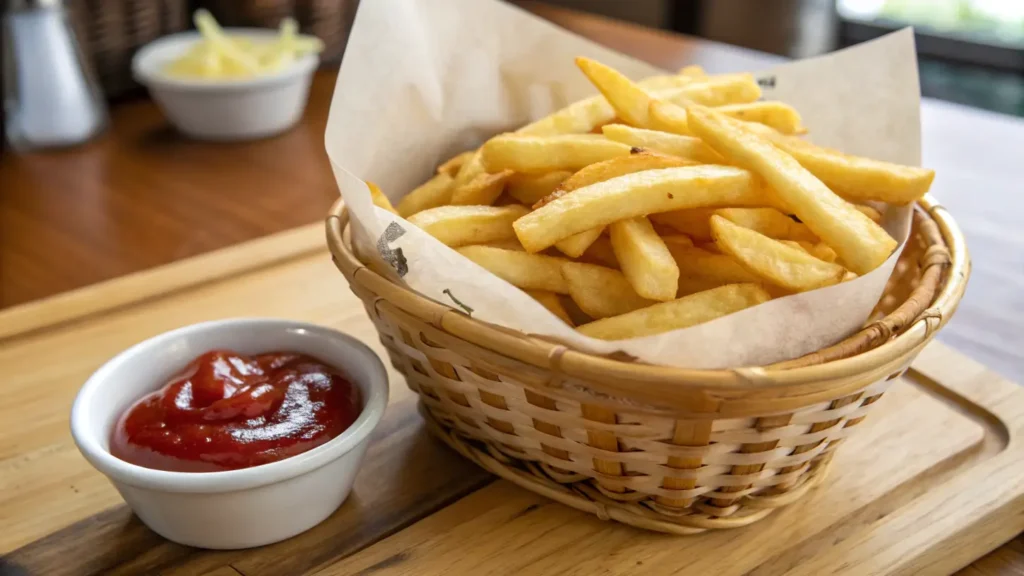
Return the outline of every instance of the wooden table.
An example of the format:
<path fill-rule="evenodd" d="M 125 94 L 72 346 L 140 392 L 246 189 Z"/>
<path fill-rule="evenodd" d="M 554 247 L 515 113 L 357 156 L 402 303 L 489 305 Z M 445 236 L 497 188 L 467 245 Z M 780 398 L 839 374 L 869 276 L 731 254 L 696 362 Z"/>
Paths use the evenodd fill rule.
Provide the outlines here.
<path fill-rule="evenodd" d="M 11 306 L 321 219 L 337 192 L 323 152 L 322 136 L 334 75 L 322 72 L 315 83 L 307 116 L 298 129 L 275 139 L 238 146 L 198 144 L 181 139 L 168 129 L 151 103 L 141 102 L 115 108 L 113 130 L 96 142 L 68 151 L 17 156 L 6 150 L 0 160 L 0 306 Z M 1024 362 L 1024 237 L 1015 229 L 1024 201 L 1019 194 L 1024 170 L 1017 155 L 1024 146 L 1024 122 L 928 100 L 923 105 L 925 163 L 940 171 L 933 191 L 949 206 L 966 232 L 975 263 L 971 286 L 958 315 L 941 336 L 948 343 L 1013 378 L 1020 379 Z M 668 69 L 696 62 L 713 71 L 766 68 L 779 60 L 774 57 L 573 13 L 530 5 L 533 10 L 578 33 Z M 1024 572 L 1024 544 L 1019 538 L 969 568 L 968 573 Z M 65 303 L 68 315 L 81 308 L 87 293 L 58 296 L 49 302 Z M 16 307 L 11 317 L 31 320 L 42 307 L 38 304 Z M 54 530 L 65 524 L 59 514 L 40 520 Z M 230 269 L 230 257 L 223 257 L 210 268 Z M 0 513 L 0 534 L 4 522 L 15 520 Z M 144 281 L 132 287 L 145 291 Z M 0 542 L 0 552 L 10 549 Z"/>
<path fill-rule="evenodd" d="M 112 111 L 112 128 L 95 141 L 69 150 L 18 155 L 7 149 L 0 153 L 0 308 L 9 307 L 319 220 L 338 194 L 322 142 L 337 71 L 323 71 L 315 77 L 305 118 L 295 129 L 277 138 L 242 144 L 208 144 L 187 140 L 171 128 L 153 103 L 147 100 L 116 105 Z"/>

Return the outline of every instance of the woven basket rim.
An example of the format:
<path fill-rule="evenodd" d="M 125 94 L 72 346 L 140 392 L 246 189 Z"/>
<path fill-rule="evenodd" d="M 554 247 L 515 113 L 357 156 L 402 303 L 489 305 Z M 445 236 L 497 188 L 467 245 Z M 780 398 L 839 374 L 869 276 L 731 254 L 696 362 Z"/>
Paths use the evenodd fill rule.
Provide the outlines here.
<path fill-rule="evenodd" d="M 900 358 L 908 358 L 917 353 L 951 317 L 963 295 L 970 269 L 970 261 L 962 233 L 947 210 L 927 194 L 918 204 L 918 212 L 935 223 L 948 254 L 948 262 L 931 303 L 898 334 L 869 350 L 844 358 L 802 366 L 746 367 L 710 370 L 670 367 L 613 359 L 584 352 L 550 341 L 472 318 L 379 275 L 356 258 L 346 241 L 344 231 L 349 223 L 348 211 L 340 198 L 332 207 L 326 221 L 327 242 L 336 265 L 351 282 L 358 282 L 384 300 L 442 330 L 498 355 L 514 359 L 553 373 L 553 381 L 571 377 L 597 384 L 608 383 L 607 393 L 619 396 L 625 394 L 621 380 L 628 380 L 631 387 L 643 384 L 672 388 L 687 387 L 724 396 L 748 396 L 759 389 L 774 396 L 804 396 L 849 385 L 867 373 L 876 373 L 878 378 L 887 377 L 886 371 Z"/>

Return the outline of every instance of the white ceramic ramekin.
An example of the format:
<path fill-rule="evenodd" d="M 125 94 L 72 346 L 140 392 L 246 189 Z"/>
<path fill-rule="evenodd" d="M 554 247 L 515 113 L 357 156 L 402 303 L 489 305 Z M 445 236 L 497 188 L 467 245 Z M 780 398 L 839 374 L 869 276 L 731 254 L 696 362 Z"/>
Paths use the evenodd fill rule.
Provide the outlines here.
<path fill-rule="evenodd" d="M 327 328 L 293 321 L 269 319 L 231 319 L 193 325 L 159 335 L 127 349 L 98 369 L 81 388 L 71 411 L 71 432 L 83 456 L 110 480 L 146 526 L 170 540 L 186 545 L 216 549 L 238 549 L 273 543 L 305 531 L 328 517 L 347 497 L 373 430 L 383 417 L 388 397 L 387 373 L 378 356 L 355 338 Z M 311 355 L 341 370 L 362 391 L 363 411 L 350 428 L 324 445 L 284 460 L 247 469 L 207 473 L 168 472 L 141 467 L 116 458 L 109 451 L 110 434 L 120 415 L 142 396 L 159 388 L 194 358 L 212 349 L 228 349 L 245 354 L 276 351 L 293 351 Z"/>
<path fill-rule="evenodd" d="M 251 78 L 237 79 L 192 79 L 169 76 L 162 71 L 169 63 L 185 53 L 200 38 L 198 31 L 174 34 L 147 44 L 136 53 L 132 61 L 133 75 L 138 82 L 148 87 L 151 95 L 171 122 L 182 132 L 197 139 L 224 141 L 238 141 L 267 137 L 286 131 L 300 119 L 305 107 L 313 74 L 319 63 L 317 55 L 306 55 L 280 71 Z M 228 35 L 261 39 L 275 37 L 278 33 L 272 30 L 237 28 L 225 30 Z"/>

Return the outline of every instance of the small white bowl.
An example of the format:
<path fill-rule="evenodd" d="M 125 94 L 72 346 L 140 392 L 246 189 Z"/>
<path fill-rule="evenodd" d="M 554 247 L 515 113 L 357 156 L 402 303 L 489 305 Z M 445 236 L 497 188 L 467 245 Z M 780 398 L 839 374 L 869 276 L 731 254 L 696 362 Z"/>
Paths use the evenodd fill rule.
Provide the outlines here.
<path fill-rule="evenodd" d="M 348 496 L 372 432 L 383 416 L 388 398 L 388 376 L 380 359 L 366 346 L 351 336 L 316 325 L 276 319 L 231 319 L 192 325 L 160 335 L 133 346 L 110 360 L 90 377 L 78 394 L 71 412 L 71 433 L 84 457 L 111 481 L 144 524 L 169 540 L 192 546 L 215 549 L 240 549 L 273 543 L 301 533 L 327 518 Z M 160 388 L 194 358 L 212 349 L 228 349 L 245 354 L 276 351 L 293 351 L 311 355 L 342 371 L 362 392 L 364 409 L 350 428 L 327 443 L 302 454 L 260 466 L 238 470 L 204 473 L 169 472 L 141 467 L 114 457 L 109 450 L 110 435 L 121 414 L 144 395 Z"/>
<path fill-rule="evenodd" d="M 280 71 L 250 78 L 224 79 L 181 78 L 167 75 L 164 70 L 168 64 L 187 52 L 190 47 L 200 39 L 199 33 L 192 31 L 167 36 L 146 45 L 135 54 L 132 61 L 133 75 L 138 82 L 148 87 L 150 93 L 172 123 L 183 133 L 198 139 L 221 141 L 238 141 L 267 137 L 286 131 L 298 122 L 305 107 L 313 74 L 320 59 L 315 55 L 305 55 Z M 233 28 L 224 31 L 230 36 L 241 36 L 258 40 L 275 38 L 279 32 L 265 29 Z"/>

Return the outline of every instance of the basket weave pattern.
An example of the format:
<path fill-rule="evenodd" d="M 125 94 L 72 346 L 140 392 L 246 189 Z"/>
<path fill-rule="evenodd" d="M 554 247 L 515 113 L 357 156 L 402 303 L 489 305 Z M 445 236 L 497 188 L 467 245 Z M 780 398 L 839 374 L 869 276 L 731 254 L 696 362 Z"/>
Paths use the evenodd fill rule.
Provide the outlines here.
<path fill-rule="evenodd" d="M 954 308 L 964 286 L 952 287 L 951 276 L 966 281 L 966 262 L 956 274 L 950 274 L 950 253 L 938 227 L 925 209 L 917 211 L 914 232 L 872 321 L 862 331 L 836 346 L 779 366 L 725 371 L 738 382 L 736 391 L 691 379 L 695 370 L 667 389 L 683 391 L 663 403 L 641 393 L 649 387 L 638 373 L 655 367 L 626 365 L 625 382 L 611 374 L 608 382 L 582 377 L 562 359 L 572 352 L 557 344 L 539 343 L 548 352 L 542 361 L 522 362 L 510 351 L 454 332 L 445 321 L 456 314 L 382 278 L 359 264 L 340 237 L 340 220 L 327 233 L 336 262 L 367 309 L 394 364 L 418 396 L 430 429 L 455 449 L 491 472 L 527 488 L 596 515 L 655 530 L 685 534 L 746 525 L 795 500 L 823 479 L 834 452 L 953 311 L 928 305 L 952 293 Z M 847 371 L 824 371 L 830 361 L 869 352 L 914 326 L 919 326 L 906 350 Z M 822 375 L 820 381 L 788 387 L 778 375 L 812 370 Z M 516 338 L 529 337 L 491 326 Z M 631 381 L 630 366 L 638 372 L 637 381 Z"/>

